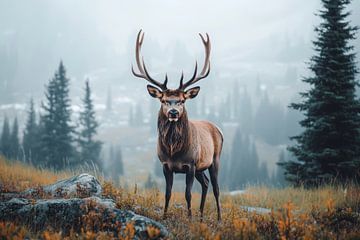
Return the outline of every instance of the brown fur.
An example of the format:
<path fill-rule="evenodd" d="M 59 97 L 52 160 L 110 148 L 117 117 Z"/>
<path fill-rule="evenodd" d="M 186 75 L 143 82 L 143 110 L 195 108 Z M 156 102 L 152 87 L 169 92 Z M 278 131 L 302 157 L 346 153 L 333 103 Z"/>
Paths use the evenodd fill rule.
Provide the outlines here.
<path fill-rule="evenodd" d="M 223 138 L 219 129 L 212 123 L 205 121 L 189 121 L 185 107 L 181 116 L 177 122 L 170 122 L 162 109 L 160 109 L 158 119 L 158 153 L 161 163 L 168 162 L 166 163 L 176 162 L 178 166 L 182 164 L 187 165 L 192 160 L 195 164 L 197 170 L 203 170 L 209 168 L 212 163 L 216 160 L 218 161 L 222 148 Z"/>
<path fill-rule="evenodd" d="M 178 153 L 186 151 L 189 147 L 190 142 L 189 135 L 190 135 L 189 128 L 189 123 L 186 111 L 184 111 L 182 115 L 177 122 L 170 122 L 165 114 L 161 108 L 159 112 L 158 123 L 158 132 L 159 136 L 158 140 L 160 149 L 165 152 L 168 156 L 172 157 Z"/>
<path fill-rule="evenodd" d="M 188 206 L 188 216 L 192 216 L 191 209 L 191 189 L 195 175 L 202 187 L 202 193 L 200 207 L 201 218 L 202 220 L 204 207 L 208 186 L 209 180 L 203 172 L 207 169 L 209 170 L 210 178 L 216 202 L 218 215 L 218 220 L 221 220 L 221 211 L 219 199 L 218 173 L 220 161 L 220 156 L 223 143 L 223 136 L 220 130 L 212 123 L 205 121 L 192 121 L 188 120 L 187 113 L 184 106 L 182 109 L 182 113 L 177 121 L 170 121 L 164 112 L 167 112 L 161 107 L 158 118 L 158 153 L 159 159 L 162 163 L 166 184 L 164 216 L 165 216 L 168 208 L 171 195 L 171 190 L 173 182 L 173 173 L 186 173 L 186 185 L 185 196 Z"/>

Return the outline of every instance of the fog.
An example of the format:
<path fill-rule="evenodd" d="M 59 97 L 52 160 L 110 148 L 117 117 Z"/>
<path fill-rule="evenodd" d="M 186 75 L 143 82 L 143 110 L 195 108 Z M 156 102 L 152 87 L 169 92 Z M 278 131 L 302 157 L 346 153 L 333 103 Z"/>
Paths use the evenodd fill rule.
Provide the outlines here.
<path fill-rule="evenodd" d="M 21 130 L 24 126 L 29 99 L 34 98 L 37 109 L 44 98 L 44 88 L 62 60 L 71 79 L 70 90 L 75 119 L 78 111 L 85 80 L 89 78 L 100 126 L 99 139 L 104 142 L 102 157 L 106 160 L 110 145 L 122 146 L 126 177 L 142 183 L 149 173 L 154 174 L 156 161 L 156 137 L 154 131 L 159 103 L 148 95 L 145 81 L 131 76 L 131 66 L 134 62 L 136 35 L 141 28 L 145 33 L 143 55 L 152 76 L 160 80 L 164 80 L 165 72 L 169 75 L 169 87 L 177 88 L 182 70 L 188 79 L 192 75 L 196 59 L 201 66 L 203 60 L 204 50 L 198 33 L 208 33 L 212 44 L 210 77 L 201 81 L 199 97 L 187 103 L 191 118 L 214 119 L 225 131 L 225 151 L 230 152 L 235 130 L 238 126 L 241 132 L 247 135 L 257 148 L 259 163 L 266 162 L 269 175 L 273 175 L 276 170 L 275 164 L 281 151 L 289 144 L 288 135 L 299 131 L 297 123 L 301 116 L 290 117 L 287 107 L 291 101 L 298 99 L 298 93 L 307 88 L 300 78 L 309 75 L 306 65 L 312 54 L 312 42 L 315 38 L 314 28 L 320 21 L 315 14 L 321 7 L 320 1 L 286 0 L 263 1 L 259 0 L 250 1 L 236 0 L 222 1 L 208 0 L 192 1 L 188 0 L 178 1 L 171 0 L 133 1 L 56 0 L 52 1 L 40 0 L 23 1 L 17 0 L 0 0 L 0 122 L 1 126 L 5 115 L 11 118 L 18 117 Z M 283 133 L 284 137 L 276 140 L 259 132 L 258 110 L 265 98 L 285 115 L 288 130 Z M 252 115 L 248 121 L 240 114 L 239 119 L 235 116 L 223 117 L 225 109 L 231 109 L 233 105 L 243 106 L 241 100 L 245 96 L 250 99 L 250 107 L 245 105 L 239 113 Z M 354 0 L 349 10 L 353 12 L 351 19 L 353 25 L 360 25 L 360 2 Z M 143 119 L 136 125 L 129 125 L 129 112 L 139 106 L 142 112 Z M 269 125 L 278 125 L 278 120 L 269 118 Z M 359 56 L 360 44 L 357 40 L 355 50 Z M 250 122 L 252 130 L 243 126 Z M 111 103 L 111 112 L 109 108 L 109 98 Z"/>

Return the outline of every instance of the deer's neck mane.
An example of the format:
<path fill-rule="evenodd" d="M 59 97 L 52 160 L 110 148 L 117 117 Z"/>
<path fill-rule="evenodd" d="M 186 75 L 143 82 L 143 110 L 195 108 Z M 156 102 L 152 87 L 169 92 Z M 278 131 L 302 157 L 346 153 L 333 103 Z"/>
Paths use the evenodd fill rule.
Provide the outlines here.
<path fill-rule="evenodd" d="M 177 122 L 170 122 L 167 117 L 163 113 L 162 109 L 160 109 L 158 120 L 158 128 L 159 140 L 160 148 L 171 157 L 177 154 L 185 152 L 188 148 L 190 140 L 190 135 L 189 122 L 186 110 L 185 109 L 182 115 Z"/>

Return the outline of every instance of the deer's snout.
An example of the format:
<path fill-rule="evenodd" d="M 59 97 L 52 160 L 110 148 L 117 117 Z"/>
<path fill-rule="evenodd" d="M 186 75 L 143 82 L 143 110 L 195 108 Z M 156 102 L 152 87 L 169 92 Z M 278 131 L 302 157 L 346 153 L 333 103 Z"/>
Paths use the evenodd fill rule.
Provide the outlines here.
<path fill-rule="evenodd" d="M 169 110 L 168 113 L 168 117 L 170 121 L 177 121 L 179 117 L 179 111 L 176 109 L 173 108 Z"/>
<path fill-rule="evenodd" d="M 179 113 L 179 111 L 175 109 L 170 109 L 169 112 L 169 117 L 178 117 Z"/>

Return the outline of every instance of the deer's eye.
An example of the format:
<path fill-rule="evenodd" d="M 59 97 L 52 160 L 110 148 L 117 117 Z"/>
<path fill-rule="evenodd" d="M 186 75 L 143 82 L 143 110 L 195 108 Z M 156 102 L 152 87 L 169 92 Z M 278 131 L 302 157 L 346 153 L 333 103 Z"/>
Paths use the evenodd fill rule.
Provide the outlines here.
<path fill-rule="evenodd" d="M 177 104 L 175 105 L 177 105 L 179 106 L 183 104 L 183 101 L 179 101 L 175 103 Z"/>

